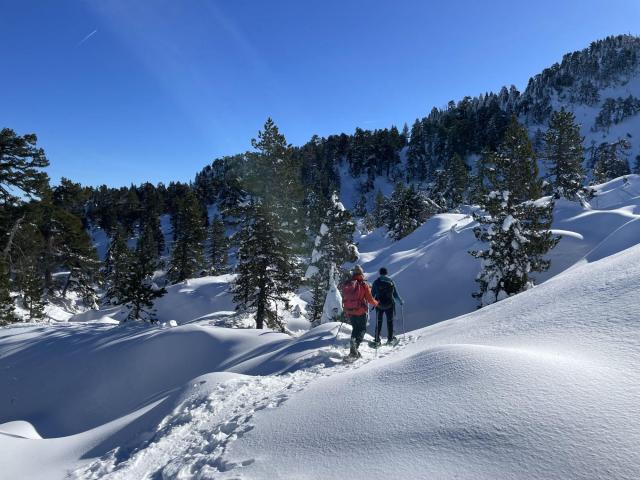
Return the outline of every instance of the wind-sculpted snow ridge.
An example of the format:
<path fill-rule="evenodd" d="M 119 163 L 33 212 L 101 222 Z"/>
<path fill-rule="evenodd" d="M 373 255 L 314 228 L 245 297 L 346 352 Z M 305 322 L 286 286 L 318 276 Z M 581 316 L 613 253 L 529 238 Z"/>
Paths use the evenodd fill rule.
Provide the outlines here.
<path fill-rule="evenodd" d="M 209 479 L 238 478 L 238 470 L 252 464 L 256 458 L 250 457 L 240 460 L 229 461 L 226 457 L 227 447 L 253 429 L 253 417 L 257 412 L 277 408 L 294 394 L 320 378 L 334 375 L 360 367 L 375 358 L 382 358 L 390 353 L 391 349 L 383 349 L 378 354 L 363 346 L 363 358 L 352 364 L 337 364 L 331 368 L 325 368 L 343 359 L 341 352 L 332 347 L 316 352 L 298 365 L 294 371 L 278 375 L 256 376 L 227 373 L 214 373 L 197 378 L 192 382 L 195 391 L 172 412 L 162 420 L 149 440 L 129 452 L 117 447 L 106 455 L 74 473 L 76 479 L 137 479 L 148 478 L 159 479 L 188 478 Z M 411 335 L 401 340 L 400 346 L 415 340 Z M 333 332 L 338 328 L 334 324 L 323 327 Z"/>

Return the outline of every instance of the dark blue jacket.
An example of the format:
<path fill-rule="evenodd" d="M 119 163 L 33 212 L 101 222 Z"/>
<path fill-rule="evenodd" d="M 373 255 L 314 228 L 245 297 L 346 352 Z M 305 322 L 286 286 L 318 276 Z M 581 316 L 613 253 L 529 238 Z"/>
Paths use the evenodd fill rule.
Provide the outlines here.
<path fill-rule="evenodd" d="M 403 304 L 403 301 L 399 295 L 397 288 L 395 284 L 392 279 L 384 275 L 380 275 L 380 277 L 373 282 L 372 289 L 372 293 L 373 297 L 377 299 L 377 293 L 381 282 L 391 282 L 394 286 L 393 293 L 393 297 L 398 303 Z"/>

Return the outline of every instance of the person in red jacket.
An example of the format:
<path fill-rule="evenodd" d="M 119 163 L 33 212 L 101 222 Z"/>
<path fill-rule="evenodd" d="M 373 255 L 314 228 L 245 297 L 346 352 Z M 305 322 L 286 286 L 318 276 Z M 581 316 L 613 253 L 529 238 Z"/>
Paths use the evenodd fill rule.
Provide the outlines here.
<path fill-rule="evenodd" d="M 366 332 L 367 321 L 368 305 L 378 307 L 378 302 L 373 298 L 370 287 L 364 280 L 364 273 L 361 266 L 357 265 L 353 268 L 351 279 L 344 283 L 341 287 L 343 308 L 344 313 L 353 328 L 350 343 L 350 350 L 349 357 L 358 359 L 361 355 L 358 350 Z"/>

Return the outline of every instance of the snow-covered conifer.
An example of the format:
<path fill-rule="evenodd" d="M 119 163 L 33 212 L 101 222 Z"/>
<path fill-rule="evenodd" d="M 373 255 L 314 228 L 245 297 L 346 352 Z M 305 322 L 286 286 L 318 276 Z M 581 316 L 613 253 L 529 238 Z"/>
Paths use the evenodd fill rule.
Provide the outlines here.
<path fill-rule="evenodd" d="M 320 319 L 330 283 L 330 272 L 336 273 L 345 262 L 352 262 L 357 260 L 357 251 L 353 241 L 355 226 L 350 214 L 339 200 L 335 192 L 331 198 L 330 205 L 326 213 L 318 235 L 315 240 L 310 265 L 305 276 L 311 283 L 312 298 L 310 316 L 312 323 L 317 323 Z"/>
<path fill-rule="evenodd" d="M 557 244 L 558 239 L 554 238 L 549 230 L 552 220 L 553 201 L 533 201 L 540 195 L 541 183 L 538 174 L 535 155 L 525 129 L 514 117 L 496 154 L 489 156 L 488 180 L 489 192 L 480 203 L 482 210 L 473 216 L 479 224 L 474 231 L 477 238 L 488 245 L 486 249 L 470 252 L 473 256 L 482 260 L 482 268 L 476 280 L 481 289 L 473 296 L 480 299 L 480 306 L 488 305 L 529 288 L 532 284 L 531 272 L 541 272 L 548 269 L 550 262 L 542 257 Z"/>
<path fill-rule="evenodd" d="M 388 202 L 386 202 L 385 215 L 385 220 L 389 235 L 394 239 L 399 240 L 412 232 L 423 223 L 438 210 L 438 206 L 423 193 L 415 189 L 413 185 L 406 186 L 399 182 L 396 186 Z"/>
<path fill-rule="evenodd" d="M 622 138 L 615 142 L 609 143 L 601 143 L 594 151 L 594 168 L 593 172 L 594 180 L 598 183 L 602 183 L 618 177 L 630 174 L 630 168 L 626 157 L 631 146 L 628 140 Z"/>

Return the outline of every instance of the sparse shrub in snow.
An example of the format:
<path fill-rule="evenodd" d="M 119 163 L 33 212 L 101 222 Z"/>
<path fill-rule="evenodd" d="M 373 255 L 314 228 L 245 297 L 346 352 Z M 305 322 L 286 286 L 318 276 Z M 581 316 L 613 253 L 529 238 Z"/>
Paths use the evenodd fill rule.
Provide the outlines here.
<path fill-rule="evenodd" d="M 487 180 L 491 190 L 481 201 L 482 211 L 474 213 L 474 218 L 480 225 L 474 229 L 475 237 L 489 245 L 486 249 L 469 252 L 475 257 L 481 259 L 481 270 L 476 280 L 481 288 L 473 296 L 480 299 L 480 306 L 485 306 L 527 289 L 532 285 L 531 272 L 541 272 L 549 269 L 549 261 L 542 257 L 557 244 L 558 239 L 553 238 L 549 229 L 552 221 L 553 200 L 541 205 L 532 201 L 539 195 L 541 186 L 534 153 L 525 129 L 514 118 L 497 153 L 489 156 Z"/>

